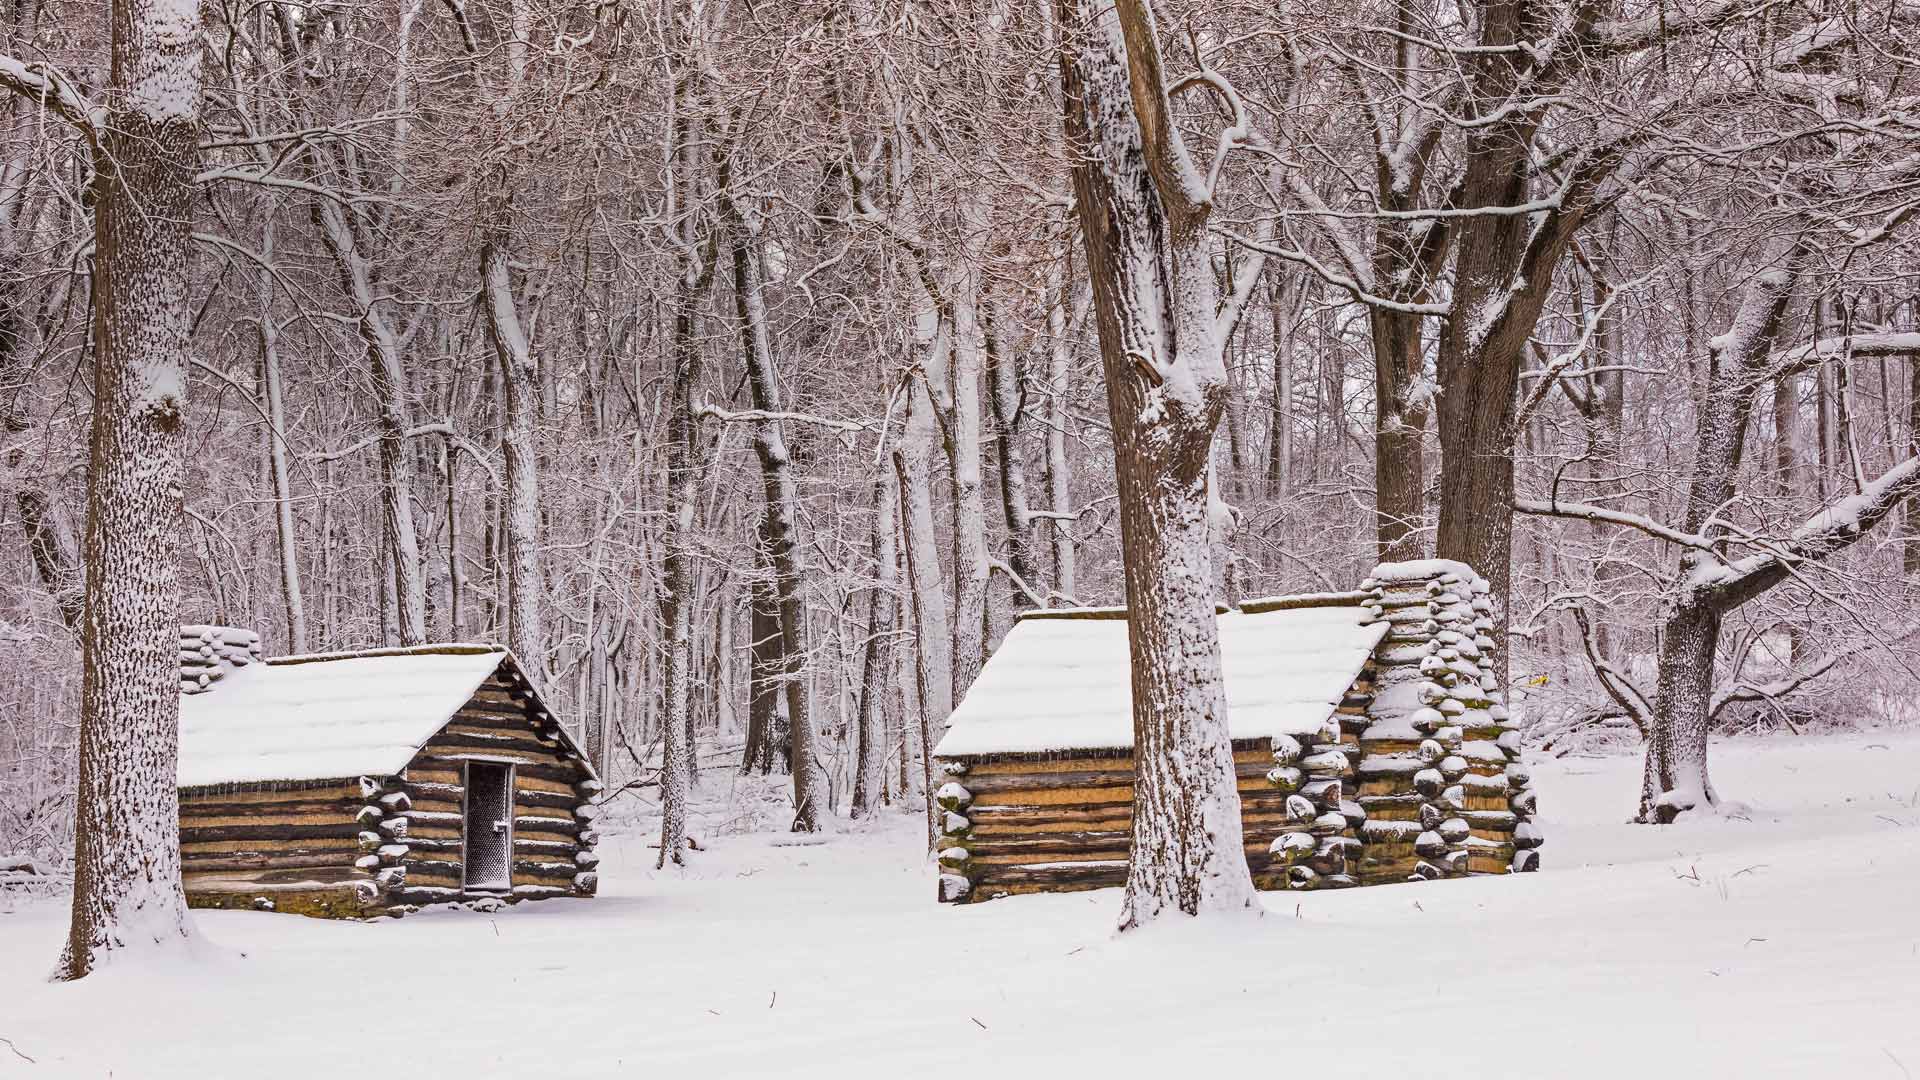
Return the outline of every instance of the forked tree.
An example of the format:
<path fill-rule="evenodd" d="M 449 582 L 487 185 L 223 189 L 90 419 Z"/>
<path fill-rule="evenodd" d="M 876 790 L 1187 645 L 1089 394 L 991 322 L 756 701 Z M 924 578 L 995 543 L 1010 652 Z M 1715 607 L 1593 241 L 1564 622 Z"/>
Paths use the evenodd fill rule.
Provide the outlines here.
<path fill-rule="evenodd" d="M 82 978 L 123 948 L 182 940 L 191 934 L 181 879 L 177 800 L 179 592 L 175 550 L 183 519 L 182 473 L 193 203 L 197 187 L 202 41 L 198 0 L 112 0 L 109 83 L 92 102 L 55 69 L 0 56 L 0 84 L 37 100 L 79 128 L 91 147 L 93 167 L 94 399 L 85 541 L 85 588 L 74 895 L 69 937 L 54 978 Z"/>
<path fill-rule="evenodd" d="M 1224 698 L 1211 559 L 1209 507 L 1210 448 L 1230 392 L 1216 313 L 1219 301 L 1207 224 L 1223 156 L 1248 133 L 1237 96 L 1223 77 L 1205 69 L 1179 85 L 1207 88 L 1229 102 L 1236 119 L 1206 172 L 1194 161 L 1175 125 L 1154 17 L 1146 0 L 1063 0 L 1058 4 L 1065 125 L 1079 220 L 1093 293 L 1114 444 L 1131 652 L 1135 777 L 1129 869 L 1120 928 L 1137 928 L 1166 913 L 1255 907 L 1254 892 L 1241 838 L 1241 816 Z"/>

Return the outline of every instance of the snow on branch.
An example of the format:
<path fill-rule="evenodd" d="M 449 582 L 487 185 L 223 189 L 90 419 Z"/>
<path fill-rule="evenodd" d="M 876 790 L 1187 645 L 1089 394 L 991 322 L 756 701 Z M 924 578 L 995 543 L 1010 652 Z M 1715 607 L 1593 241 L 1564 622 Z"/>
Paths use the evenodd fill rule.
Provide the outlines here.
<path fill-rule="evenodd" d="M 1771 353 L 1760 366 L 1763 379 L 1769 381 L 1793 377 L 1830 360 L 1857 357 L 1920 356 L 1920 332 L 1899 333 L 1867 333 L 1840 335 L 1809 342 L 1796 347 Z"/>
<path fill-rule="evenodd" d="M 1920 456 L 1897 463 L 1854 494 L 1827 505 L 1812 515 L 1783 543 L 1760 542 L 1764 550 L 1729 563 L 1698 565 L 1685 582 L 1694 595 L 1709 599 L 1724 612 L 1765 591 L 1801 564 L 1820 562 L 1859 540 L 1920 489 Z"/>
<path fill-rule="evenodd" d="M 1686 532 L 1663 525 L 1646 516 L 1589 504 L 1560 502 L 1556 499 L 1547 501 L 1516 499 L 1513 505 L 1515 512 L 1538 516 L 1545 516 L 1615 525 L 1634 529 L 1654 537 L 1686 547 L 1708 552 L 1716 551 L 1714 542 L 1706 536 Z"/>
<path fill-rule="evenodd" d="M 833 419 L 805 413 L 751 409 L 736 411 L 728 411 L 710 404 L 698 404 L 691 409 L 696 417 L 731 422 L 791 421 L 816 425 L 843 432 L 860 432 L 870 429 L 868 424 Z"/>
<path fill-rule="evenodd" d="M 1657 13 L 1638 18 L 1603 21 L 1595 25 L 1589 36 L 1588 53 L 1596 58 L 1615 56 L 1640 51 L 1686 36 L 1717 28 L 1739 19 L 1759 14 L 1778 5 L 1776 0 L 1719 0 L 1689 14 L 1677 14 L 1662 6 Z"/>
<path fill-rule="evenodd" d="M 0 86 L 34 100 L 77 127 L 92 140 L 105 126 L 105 111 L 89 104 L 77 86 L 52 65 L 38 61 L 23 61 L 0 53 Z"/>

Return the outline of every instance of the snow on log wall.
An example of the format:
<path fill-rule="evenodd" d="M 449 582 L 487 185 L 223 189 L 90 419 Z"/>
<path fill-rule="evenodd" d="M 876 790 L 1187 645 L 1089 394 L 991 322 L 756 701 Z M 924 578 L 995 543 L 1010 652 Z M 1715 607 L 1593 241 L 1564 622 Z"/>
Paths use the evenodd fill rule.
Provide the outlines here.
<path fill-rule="evenodd" d="M 470 759 L 514 763 L 512 875 L 512 899 L 535 899 L 570 895 L 591 896 L 597 888 L 593 797 L 600 789 L 565 745 L 557 724 L 516 676 L 490 678 L 408 765 L 399 789 L 407 796 L 404 831 L 378 853 L 393 858 L 402 872 L 395 899 L 411 905 L 460 900 L 464 886 L 463 829 L 465 762 Z"/>
<path fill-rule="evenodd" d="M 1380 565 L 1358 593 L 1324 597 L 1325 604 L 1360 604 L 1389 630 L 1322 730 L 1309 734 L 1234 741 L 1247 858 L 1257 886 L 1266 890 L 1341 887 L 1537 869 L 1540 835 L 1532 823 L 1534 796 L 1520 756 L 1520 732 L 1509 720 L 1487 654 L 1490 608 L 1487 583 L 1461 562 L 1430 560 Z M 1133 764 L 1129 749 L 980 753 L 941 757 L 946 781 L 936 794 L 941 819 L 939 900 L 971 903 L 1006 895 L 1121 886 L 1124 882 L 1131 829 Z"/>
<path fill-rule="evenodd" d="M 326 780 L 231 783 L 181 789 L 181 832 L 184 882 L 190 906 L 276 910 L 323 917 L 359 918 L 404 913 L 419 905 L 464 899 L 463 871 L 465 762 L 476 759 L 515 765 L 510 900 L 594 895 L 597 883 L 593 800 L 601 787 L 512 664 L 505 662 L 425 744 L 399 775 Z"/>

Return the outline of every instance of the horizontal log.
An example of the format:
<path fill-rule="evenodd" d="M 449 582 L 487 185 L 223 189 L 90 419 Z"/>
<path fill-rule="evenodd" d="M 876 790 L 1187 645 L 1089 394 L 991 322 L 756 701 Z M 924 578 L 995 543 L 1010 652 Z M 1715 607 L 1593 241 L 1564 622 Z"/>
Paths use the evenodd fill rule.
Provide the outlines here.
<path fill-rule="evenodd" d="M 199 828 L 182 828 L 180 832 L 182 844 L 233 840 L 244 841 L 297 840 L 328 838 L 356 838 L 360 831 L 356 823 L 349 820 L 336 824 L 314 825 L 262 825 L 254 824 Z"/>
<path fill-rule="evenodd" d="M 484 701 L 469 701 L 454 714 L 462 722 L 490 721 L 502 728 L 515 728 L 528 731 L 541 722 L 523 707 Z"/>
<path fill-rule="evenodd" d="M 513 875 L 517 878 L 523 875 L 531 877 L 562 877 L 570 884 L 574 874 L 580 872 L 580 868 L 571 859 L 563 860 L 539 859 L 522 859 L 516 858 L 512 864 Z"/>
<path fill-rule="evenodd" d="M 516 789 L 534 790 L 573 796 L 573 786 L 581 777 L 579 769 L 571 764 L 564 767 L 542 765 L 516 768 Z M 408 782 L 433 783 L 459 788 L 464 783 L 462 766 L 465 759 L 431 758 L 422 756 L 414 758 L 407 770 Z"/>
<path fill-rule="evenodd" d="M 287 813 L 233 814 L 181 814 L 180 822 L 182 829 L 204 829 L 234 826 L 332 826 L 357 823 L 354 813 L 338 810 L 322 810 L 318 811 Z"/>
<path fill-rule="evenodd" d="M 397 902 L 418 905 L 425 905 L 454 902 L 464 898 L 460 888 L 425 886 L 410 881 L 406 886 L 393 890 L 389 896 Z"/>
<path fill-rule="evenodd" d="M 1130 805 L 1132 801 L 1132 788 L 1130 783 L 1125 786 L 1090 788 L 1083 787 L 1009 792 L 989 792 L 976 796 L 972 810 L 995 806 L 1057 806 Z"/>
<path fill-rule="evenodd" d="M 182 873 L 183 886 L 189 891 L 234 890 L 279 886 L 284 887 L 344 886 L 351 887 L 353 883 L 371 881 L 371 877 L 367 872 L 351 866 L 290 869 L 247 870 Z"/>
<path fill-rule="evenodd" d="M 567 762 L 553 743 L 541 743 L 529 729 L 522 738 L 507 735 L 457 734 L 444 729 L 422 746 L 422 754 L 467 754 L 490 757 L 512 757 L 525 759 L 526 765 L 563 765 Z"/>
<path fill-rule="evenodd" d="M 457 768 L 467 760 L 477 759 L 492 763 L 515 763 L 518 771 L 525 771 L 530 775 L 539 776 L 538 769 L 555 768 L 553 756 L 542 751 L 525 751 L 504 747 L 464 747 L 431 741 L 417 753 L 412 762 Z M 560 779 L 554 776 L 543 778 Z"/>
<path fill-rule="evenodd" d="M 560 808 L 570 810 L 582 802 L 581 798 L 573 792 L 561 793 L 531 789 L 516 785 L 515 802 L 519 807 Z"/>
<path fill-rule="evenodd" d="M 350 816 L 364 804 L 357 791 L 349 795 L 310 799 L 296 793 L 288 793 L 276 799 L 243 801 L 182 800 L 180 810 L 181 816 L 206 817 L 314 815 Z"/>
<path fill-rule="evenodd" d="M 570 867 L 563 873 L 549 873 L 529 871 L 523 871 L 517 868 L 512 875 L 511 884 L 516 890 L 521 886 L 547 887 L 557 889 L 562 894 L 572 891 L 573 877 L 578 870 Z"/>
<path fill-rule="evenodd" d="M 410 823 L 408 839 L 409 844 L 415 839 L 458 840 L 464 836 L 464 823 L 460 819 L 449 822 L 438 822 Z"/>
<path fill-rule="evenodd" d="M 401 863 L 407 868 L 409 885 L 438 885 L 442 887 L 458 888 L 464 886 L 464 870 L 462 864 L 439 861 L 417 860 L 410 858 Z"/>
<path fill-rule="evenodd" d="M 355 838 L 311 838 L 299 840 L 222 840 L 198 841 L 182 840 L 182 854 L 219 854 L 233 852 L 271 852 L 290 855 L 338 851 L 358 854 L 357 833 Z"/>
<path fill-rule="evenodd" d="M 353 867 L 356 852 L 347 850 L 304 854 L 281 854 L 277 852 L 214 852 L 187 854 L 183 852 L 182 863 L 183 874 L 257 870 L 299 869 L 323 867 Z"/>
<path fill-rule="evenodd" d="M 1027 866 L 998 866 L 986 869 L 973 876 L 976 894 L 999 885 L 1038 885 L 1054 888 L 1069 887 L 1094 888 L 1124 885 L 1127 873 L 1125 861 L 1069 865 Z"/>
<path fill-rule="evenodd" d="M 571 816 L 564 818 L 543 815 L 515 815 L 513 828 L 518 832 L 559 833 L 569 835 L 577 834 L 582 826 Z"/>
<path fill-rule="evenodd" d="M 326 783 L 315 787 L 289 786 L 228 790 L 223 786 L 213 788 L 183 789 L 179 800 L 183 809 L 188 807 L 267 804 L 283 802 L 363 802 L 364 798 L 358 780 Z"/>

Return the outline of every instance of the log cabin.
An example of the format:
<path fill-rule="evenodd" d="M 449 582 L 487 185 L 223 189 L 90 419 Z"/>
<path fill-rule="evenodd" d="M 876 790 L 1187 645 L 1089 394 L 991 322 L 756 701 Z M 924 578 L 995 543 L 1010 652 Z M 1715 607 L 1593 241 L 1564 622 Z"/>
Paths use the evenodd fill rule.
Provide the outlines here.
<path fill-rule="evenodd" d="M 337 919 L 406 914 L 422 905 L 493 898 L 501 901 L 593 896 L 597 887 L 593 800 L 601 785 L 591 765 L 508 651 L 498 645 L 446 644 L 261 660 L 257 635 L 229 627 L 183 626 L 179 785 L 184 886 L 190 906 L 275 910 Z"/>
<path fill-rule="evenodd" d="M 1246 853 L 1256 887 L 1267 889 L 1333 888 L 1536 869 L 1541 836 L 1533 823 L 1534 795 L 1491 663 L 1491 609 L 1486 582 L 1463 563 L 1425 560 L 1381 565 L 1354 592 L 1266 598 L 1218 614 L 1221 658 Z M 970 903 L 1008 895 L 1120 886 L 1125 882 L 1133 805 L 1132 710 L 1126 610 L 1042 609 L 1023 614 L 956 709 L 934 753 L 941 773 L 938 899 Z"/>

